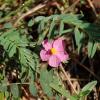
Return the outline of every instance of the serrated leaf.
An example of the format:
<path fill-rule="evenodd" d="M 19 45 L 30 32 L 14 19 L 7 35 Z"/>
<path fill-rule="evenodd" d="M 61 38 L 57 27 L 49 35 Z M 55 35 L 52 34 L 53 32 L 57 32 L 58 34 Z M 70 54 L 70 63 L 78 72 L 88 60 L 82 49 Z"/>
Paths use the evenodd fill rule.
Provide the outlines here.
<path fill-rule="evenodd" d="M 27 61 L 23 51 L 23 49 L 19 49 L 19 57 L 20 63 L 26 65 L 27 63 Z"/>
<path fill-rule="evenodd" d="M 52 89 L 49 85 L 53 80 L 53 75 L 52 70 L 50 71 L 45 70 L 47 69 L 42 69 L 40 73 L 40 82 L 42 86 L 44 92 L 50 97 L 53 95 L 52 90 Z"/>
<path fill-rule="evenodd" d="M 14 84 L 12 84 L 10 88 L 11 88 L 11 92 L 14 98 L 18 98 L 19 96 L 19 92 L 18 85 Z"/>
<path fill-rule="evenodd" d="M 42 80 L 46 83 L 50 83 L 53 79 L 53 74 L 52 70 L 50 71 L 45 70 L 47 69 L 42 69 L 40 73 L 40 80 Z"/>
<path fill-rule="evenodd" d="M 12 57 L 16 52 L 16 45 L 13 45 L 11 49 L 9 51 L 9 57 Z"/>
<path fill-rule="evenodd" d="M 44 93 L 45 93 L 50 97 L 54 96 L 53 95 L 52 89 L 49 85 L 49 83 L 44 83 L 46 82 L 41 81 L 41 83 Z"/>
<path fill-rule="evenodd" d="M 29 66 L 33 69 L 32 70 L 36 71 L 36 66 L 34 60 L 31 61 L 30 62 L 29 60 L 28 65 L 31 65 Z"/>
<path fill-rule="evenodd" d="M 50 82 L 50 86 L 55 90 L 64 96 L 68 98 L 70 98 L 70 94 L 67 90 L 63 89 L 65 88 L 57 84 L 51 83 Z"/>

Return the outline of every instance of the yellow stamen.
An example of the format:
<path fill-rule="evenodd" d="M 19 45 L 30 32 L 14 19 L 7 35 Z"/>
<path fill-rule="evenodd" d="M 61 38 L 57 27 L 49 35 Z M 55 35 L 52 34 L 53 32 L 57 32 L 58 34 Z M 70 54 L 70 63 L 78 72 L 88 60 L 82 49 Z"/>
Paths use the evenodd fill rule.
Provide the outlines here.
<path fill-rule="evenodd" d="M 53 54 L 57 54 L 57 50 L 55 48 L 51 48 L 51 53 Z"/>

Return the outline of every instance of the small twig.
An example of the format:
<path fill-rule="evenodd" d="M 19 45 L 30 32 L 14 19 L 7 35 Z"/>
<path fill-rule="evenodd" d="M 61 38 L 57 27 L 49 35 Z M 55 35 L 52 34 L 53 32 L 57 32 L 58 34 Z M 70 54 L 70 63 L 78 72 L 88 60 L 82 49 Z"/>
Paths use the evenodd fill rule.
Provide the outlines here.
<path fill-rule="evenodd" d="M 11 83 L 3 84 L 3 86 L 11 86 L 12 84 L 21 85 L 30 85 L 30 83 L 28 82 L 26 83 Z"/>
<path fill-rule="evenodd" d="M 96 12 L 96 10 L 92 2 L 90 1 L 92 0 L 87 0 L 94 13 L 96 17 L 98 16 Z"/>
<path fill-rule="evenodd" d="M 72 78 L 69 80 L 74 81 L 89 81 L 89 79 L 82 79 Z M 66 81 L 68 79 L 63 79 L 63 81 Z"/>
<path fill-rule="evenodd" d="M 73 59 L 76 63 L 85 69 L 89 72 L 100 82 L 100 78 L 93 72 L 89 69 L 87 69 L 89 68 L 79 62 L 77 59 Z"/>
<path fill-rule="evenodd" d="M 64 69 L 62 65 L 61 64 L 60 68 L 63 73 L 68 81 L 73 90 L 76 94 L 78 94 L 71 81 Z"/>
<path fill-rule="evenodd" d="M 14 25 L 15 27 L 19 22 L 20 20 L 33 13 L 45 7 L 47 5 L 45 4 L 40 4 L 38 5 L 32 9 L 25 13 L 20 16 L 17 20 Z"/>
<path fill-rule="evenodd" d="M 29 95 L 24 87 L 21 87 L 21 88 L 24 92 L 26 97 L 29 97 Z"/>
<path fill-rule="evenodd" d="M 93 61 L 92 59 L 89 59 L 90 69 L 93 73 L 94 72 L 94 68 Z M 91 79 L 91 74 L 89 76 Z"/>
<path fill-rule="evenodd" d="M 7 3 L 4 3 L 0 8 L 0 10 L 4 10 L 4 8 L 6 8 Z"/>
<path fill-rule="evenodd" d="M 79 2 L 81 0 L 76 0 L 73 4 L 64 11 L 64 13 L 66 13 L 72 10 L 72 8 L 76 6 Z"/>

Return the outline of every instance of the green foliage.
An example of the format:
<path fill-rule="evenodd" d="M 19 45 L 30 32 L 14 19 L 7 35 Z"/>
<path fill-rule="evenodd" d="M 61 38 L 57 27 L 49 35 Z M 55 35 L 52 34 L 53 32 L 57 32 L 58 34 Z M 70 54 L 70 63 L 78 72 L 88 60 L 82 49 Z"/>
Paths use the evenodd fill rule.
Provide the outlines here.
<path fill-rule="evenodd" d="M 20 93 L 19 92 L 18 85 L 14 84 L 12 84 L 10 88 L 11 88 L 11 92 L 13 96 L 13 98 L 18 98 Z"/>
<path fill-rule="evenodd" d="M 30 27 L 34 24 L 32 18 L 28 23 L 29 28 Z"/>
<path fill-rule="evenodd" d="M 34 6 L 34 4 L 36 4 L 41 1 L 39 0 L 19 0 L 20 4 L 17 4 L 17 1 L 9 0 L 1 0 L 0 5 L 1 7 L 1 2 L 4 2 L 4 8 L 0 7 L 0 46 L 4 47 L 3 48 L 3 51 L 0 63 L 0 100 L 4 100 L 5 96 L 8 100 L 12 99 L 15 100 L 19 100 L 23 96 L 22 92 L 22 87 L 26 86 L 30 94 L 34 96 L 38 96 L 38 90 L 36 86 L 37 85 L 36 83 L 40 82 L 40 86 L 43 93 L 46 94 L 47 98 L 51 99 L 54 95 L 56 99 L 56 100 L 60 100 L 62 95 L 63 96 L 68 99 L 73 100 L 84 100 L 84 97 L 88 95 L 90 93 L 97 83 L 96 81 L 91 82 L 84 86 L 81 91 L 80 90 L 78 94 L 70 94 L 70 93 L 65 86 L 59 75 L 58 76 L 59 72 L 57 69 L 50 68 L 50 70 L 46 64 L 46 68 L 41 68 L 43 67 L 39 57 L 39 55 L 41 48 L 41 44 L 42 42 L 45 38 L 52 39 L 63 36 L 65 37 L 70 36 L 73 42 L 72 46 L 76 48 L 74 48 L 78 53 L 78 54 L 82 52 L 82 48 L 87 48 L 88 52 L 88 56 L 89 58 L 93 58 L 98 49 L 98 45 L 100 42 L 100 25 L 98 24 L 93 24 L 82 20 L 83 16 L 84 15 L 72 14 L 66 14 L 64 13 L 60 14 L 56 14 L 56 13 L 49 16 L 41 16 L 41 11 L 37 12 L 39 13 L 34 13 L 34 19 L 31 13 L 27 22 L 27 15 L 25 19 L 26 20 L 20 21 L 21 24 L 15 28 L 14 23 L 14 19 L 18 18 L 20 19 L 19 15 L 23 15 L 26 11 L 30 11 L 30 8 Z M 82 5 L 84 2 L 85 4 L 85 0 L 80 0 Z M 61 0 L 62 4 L 66 3 L 65 0 Z M 12 78 L 10 81 L 8 77 Z M 43 15 L 45 15 L 44 11 L 43 13 L 42 11 Z M 13 58 L 13 62 L 9 62 L 12 60 Z M 0 57 L 1 55 L 1 50 L 0 52 Z M 12 74 L 13 76 L 14 74 L 14 80 L 13 78 Z M 62 6 L 62 10 L 64 9 Z M 1 67 L 3 64 L 3 68 Z"/>
<path fill-rule="evenodd" d="M 93 58 L 93 57 L 96 52 L 97 47 L 97 43 L 92 41 L 89 41 L 88 44 L 88 56 L 92 58 Z"/>
<path fill-rule="evenodd" d="M 80 98 L 84 98 L 83 97 L 88 95 L 90 93 L 97 83 L 97 81 L 94 81 L 90 82 L 82 88 L 82 89 L 79 94 Z"/>
<path fill-rule="evenodd" d="M 21 72 L 20 77 L 23 85 L 26 81 L 25 80 L 27 76 L 27 78 L 30 77 L 31 81 L 33 81 L 34 75 L 35 70 L 37 72 L 39 71 L 37 70 L 39 66 L 38 62 L 39 60 L 37 54 L 33 52 L 29 49 L 27 48 L 31 45 L 33 47 L 34 47 L 34 43 L 33 42 L 29 42 L 29 41 L 26 36 L 27 35 L 25 35 L 21 32 L 25 32 L 22 30 L 21 31 L 14 28 L 11 29 L 10 28 L 7 32 L 3 32 L 0 37 L 0 44 L 4 47 L 5 53 L 5 55 L 8 54 L 7 58 L 4 58 L 9 60 L 9 58 L 17 57 L 16 60 L 17 60 L 19 64 L 18 63 L 18 67 L 20 67 Z M 19 92 L 19 86 L 22 83 L 19 83 L 19 85 L 14 84 L 11 84 L 11 92 L 14 98 L 18 98 L 20 93 Z M 0 87 L 1 92 L 5 92 L 7 91 L 7 87 L 8 87 L 6 83 L 3 87 L 3 85 L 2 83 Z M 36 89 L 34 91 L 32 90 L 34 85 L 33 86 L 30 82 L 30 85 L 28 86 L 30 86 L 29 89 L 32 94 L 35 93 Z M 26 75 L 23 74 L 27 73 L 26 74 Z M 31 86 L 32 89 L 30 89 Z"/>
<path fill-rule="evenodd" d="M 51 83 L 50 86 L 54 89 L 59 93 L 63 95 L 65 97 L 70 98 L 70 94 L 69 93 L 65 88 L 58 84 Z"/>
<path fill-rule="evenodd" d="M 0 92 L 0 100 L 4 100 L 4 93 L 2 92 Z"/>
<path fill-rule="evenodd" d="M 78 53 L 79 53 L 83 43 L 82 42 L 83 37 L 84 39 L 84 35 L 81 31 L 81 34 L 79 30 L 76 26 L 75 31 L 75 38 L 76 44 L 78 48 Z"/>
<path fill-rule="evenodd" d="M 37 94 L 37 90 L 34 83 L 32 83 L 29 85 L 29 89 L 32 95 L 36 95 Z"/>
<path fill-rule="evenodd" d="M 75 38 L 76 44 L 78 48 L 78 52 L 80 52 L 81 47 L 84 45 L 85 45 L 87 44 L 83 42 L 85 42 L 84 40 L 85 38 L 88 42 L 88 48 L 89 46 L 88 53 L 89 57 L 91 57 L 91 59 L 94 55 L 97 49 L 96 47 L 96 43 L 99 43 L 100 41 L 100 35 L 99 33 L 100 29 L 99 25 L 89 23 L 81 20 L 83 16 L 79 15 L 69 14 L 63 14 L 59 15 L 52 15 L 48 17 L 44 17 L 40 16 L 35 18 L 34 21 L 35 23 L 39 23 L 38 31 L 39 33 L 43 33 L 42 36 L 40 34 L 39 37 L 40 35 L 39 39 L 39 43 L 47 36 L 48 38 L 52 38 L 58 35 L 59 36 L 66 34 L 72 34 L 74 31 L 75 35 Z M 65 25 L 63 24 L 66 24 L 70 27 L 66 29 L 64 29 L 64 27 Z M 92 43 L 93 45 L 95 41 L 95 45 L 93 46 L 91 46 Z M 73 28 L 76 27 L 75 29 Z M 87 39 L 90 38 L 89 40 Z M 48 31 L 49 29 L 49 33 Z M 91 38 L 91 42 L 90 40 Z"/>
<path fill-rule="evenodd" d="M 40 82 L 42 86 L 44 92 L 50 97 L 52 97 L 53 96 L 51 86 L 50 88 L 50 84 L 53 80 L 53 72 L 51 71 L 48 72 L 46 69 L 42 69 L 44 70 L 41 70 L 40 75 Z"/>
<path fill-rule="evenodd" d="M 83 92 L 87 91 L 91 92 L 93 88 L 94 88 L 97 83 L 97 81 L 93 81 L 89 83 L 82 88 L 81 92 Z"/>

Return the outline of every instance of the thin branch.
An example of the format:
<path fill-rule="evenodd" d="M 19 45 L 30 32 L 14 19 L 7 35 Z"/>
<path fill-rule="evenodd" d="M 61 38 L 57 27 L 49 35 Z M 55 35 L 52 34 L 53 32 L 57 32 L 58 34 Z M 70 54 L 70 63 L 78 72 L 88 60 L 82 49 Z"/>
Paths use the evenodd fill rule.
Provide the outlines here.
<path fill-rule="evenodd" d="M 94 13 L 96 17 L 98 16 L 95 8 L 91 0 L 87 0 Z"/>
<path fill-rule="evenodd" d="M 66 13 L 73 10 L 71 9 L 73 8 L 78 4 L 80 0 L 76 0 L 75 2 L 64 11 L 64 13 Z"/>
<path fill-rule="evenodd" d="M 19 22 L 20 20 L 33 13 L 45 7 L 47 5 L 45 4 L 40 4 L 38 5 L 27 12 L 21 15 L 17 20 L 14 25 L 15 27 Z"/>
<path fill-rule="evenodd" d="M 63 73 L 68 81 L 73 90 L 77 95 L 78 93 L 74 87 L 69 77 L 65 71 L 62 65 L 61 64 L 60 68 Z"/>
<path fill-rule="evenodd" d="M 93 72 L 89 69 L 87 69 L 89 68 L 79 62 L 77 59 L 73 59 L 76 63 L 85 69 L 89 72 L 92 74 L 90 75 L 93 75 L 100 83 L 100 78 Z"/>

